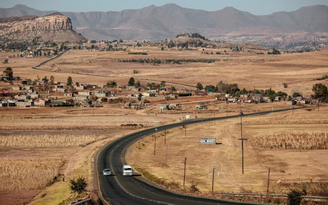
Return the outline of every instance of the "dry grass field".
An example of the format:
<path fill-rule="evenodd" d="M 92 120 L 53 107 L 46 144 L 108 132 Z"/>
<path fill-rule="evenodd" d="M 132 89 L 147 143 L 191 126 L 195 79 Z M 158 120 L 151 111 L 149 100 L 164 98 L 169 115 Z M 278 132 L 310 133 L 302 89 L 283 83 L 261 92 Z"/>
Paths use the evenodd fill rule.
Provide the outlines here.
<path fill-rule="evenodd" d="M 214 191 L 219 192 L 249 192 L 266 193 L 268 172 L 269 167 L 271 169 L 270 186 L 270 193 L 286 193 L 291 189 L 299 189 L 306 188 L 309 195 L 316 195 L 327 196 L 328 190 L 328 175 L 326 171 L 328 163 L 326 140 L 327 124 L 311 122 L 311 124 L 305 123 L 279 123 L 280 118 L 305 118 L 317 115 L 328 118 L 328 109 L 317 111 L 296 110 L 293 116 L 292 112 L 286 113 L 273 113 L 263 116 L 250 117 L 244 118 L 243 131 L 243 137 L 248 138 L 245 142 L 245 174 L 241 174 L 241 152 L 240 129 L 240 119 L 233 119 L 187 126 L 186 131 L 181 127 L 167 131 L 167 148 L 164 144 L 164 133 L 157 133 L 156 155 L 154 157 L 154 139 L 155 135 L 144 138 L 131 146 L 132 152 L 131 156 L 127 153 L 126 158 L 130 164 L 147 176 L 149 172 L 155 176 L 151 178 L 166 187 L 184 192 L 194 192 L 193 183 L 202 193 L 195 194 L 207 195 L 211 191 L 213 167 L 215 170 L 215 182 Z M 200 145 L 200 137 L 216 137 L 218 142 L 223 145 Z M 277 140 L 271 137 L 276 136 L 292 146 L 271 147 Z M 187 157 L 186 182 L 186 190 L 183 189 L 184 161 Z M 279 121 L 271 124 L 255 124 L 261 121 L 273 121 Z M 166 152 L 168 166 L 166 168 Z"/>
<path fill-rule="evenodd" d="M 48 57 L 30 58 L 11 58 L 8 65 L 0 64 L 0 70 L 4 70 L 8 66 L 12 67 L 15 74 L 25 78 L 35 79 L 38 75 L 40 77 L 53 75 L 56 81 L 66 82 L 68 76 L 72 77 L 74 81 L 99 84 L 108 82 L 110 80 L 116 80 L 120 86 L 126 85 L 130 76 L 140 80 L 142 78 L 141 83 L 146 85 L 149 81 L 145 79 L 184 83 L 194 85 L 199 81 L 204 85 L 215 84 L 220 81 L 228 83 L 238 83 L 240 88 L 265 90 L 270 88 L 288 93 L 298 92 L 307 96 L 311 94 L 312 85 L 317 82 L 326 83 L 328 81 L 313 81 L 313 79 L 321 77 L 328 72 L 328 51 L 321 51 L 298 54 L 268 55 L 257 55 L 252 52 L 230 52 L 229 55 L 209 55 L 201 54 L 202 50 L 186 50 L 182 51 L 170 50 L 161 51 L 159 47 L 142 47 L 138 49 L 134 48 L 127 49 L 132 52 L 148 52 L 148 55 L 128 55 L 128 52 L 120 51 L 105 52 L 81 50 L 72 50 L 55 60 L 48 63 L 40 68 L 47 71 L 33 70 L 31 67 L 45 61 Z M 138 59 L 206 59 L 216 59 L 216 63 L 199 63 L 165 64 L 156 65 L 151 64 L 131 63 L 118 62 L 118 59 L 132 59 Z M 1 62 L 7 54 L 1 52 L 0 57 Z M 133 74 L 133 70 L 139 70 L 140 74 Z M 289 88 L 284 88 L 282 83 L 287 83 Z M 205 49 L 205 51 L 213 51 L 210 49 Z"/>

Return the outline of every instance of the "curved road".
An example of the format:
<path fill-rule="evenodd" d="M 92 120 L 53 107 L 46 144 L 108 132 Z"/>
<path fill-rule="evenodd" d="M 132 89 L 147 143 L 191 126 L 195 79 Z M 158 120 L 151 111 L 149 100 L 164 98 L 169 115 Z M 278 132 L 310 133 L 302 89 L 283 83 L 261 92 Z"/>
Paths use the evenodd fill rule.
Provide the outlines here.
<path fill-rule="evenodd" d="M 159 187 L 146 180 L 139 176 L 127 177 L 122 177 L 122 167 L 125 161 L 124 154 L 128 146 L 140 139 L 151 134 L 155 133 L 155 128 L 149 129 L 130 134 L 115 141 L 107 145 L 101 150 L 98 153 L 96 157 L 95 172 L 98 184 L 99 192 L 104 204 L 121 205 L 140 205 L 175 204 L 202 205 L 245 204 L 247 203 L 212 199 L 189 196 L 175 193 Z M 238 116 L 233 116 L 212 118 L 192 120 L 179 123 L 161 126 L 157 128 L 159 132 L 186 124 L 186 125 L 216 120 L 221 120 L 234 118 L 238 118 Z M 244 117 L 258 115 L 262 115 L 277 112 L 291 111 L 291 109 L 282 109 L 284 110 L 279 110 L 256 113 L 249 114 L 245 114 Z M 109 167 L 113 172 L 113 176 L 102 176 L 102 170 Z M 297 109 L 301 109 L 304 107 L 296 108 Z"/>

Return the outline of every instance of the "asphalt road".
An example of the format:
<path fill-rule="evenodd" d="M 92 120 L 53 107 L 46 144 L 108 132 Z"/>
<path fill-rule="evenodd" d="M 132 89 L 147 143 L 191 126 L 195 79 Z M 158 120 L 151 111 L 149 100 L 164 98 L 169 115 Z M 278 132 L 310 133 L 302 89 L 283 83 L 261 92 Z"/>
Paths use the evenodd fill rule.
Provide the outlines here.
<path fill-rule="evenodd" d="M 152 134 L 156 132 L 154 128 L 149 129 L 130 134 L 115 141 L 105 146 L 96 156 L 95 171 L 101 195 L 105 204 L 120 205 L 153 205 L 157 204 L 200 205 L 210 205 L 243 204 L 247 203 L 212 199 L 195 197 L 179 194 L 151 185 L 139 179 L 141 176 L 125 177 L 122 176 L 122 166 L 125 161 L 124 154 L 128 146 L 135 142 L 135 141 Z M 157 127 L 158 131 L 159 132 L 179 126 L 192 124 L 216 120 L 222 120 L 240 117 L 238 116 L 232 116 L 212 118 L 202 119 L 196 119 L 174 124 Z M 244 114 L 243 117 L 268 114 L 276 112 L 292 111 L 289 109 L 285 109 L 283 110 L 278 110 L 248 114 Z M 109 167 L 113 172 L 113 176 L 102 176 L 102 170 Z M 299 110 L 303 108 L 295 108 Z"/>

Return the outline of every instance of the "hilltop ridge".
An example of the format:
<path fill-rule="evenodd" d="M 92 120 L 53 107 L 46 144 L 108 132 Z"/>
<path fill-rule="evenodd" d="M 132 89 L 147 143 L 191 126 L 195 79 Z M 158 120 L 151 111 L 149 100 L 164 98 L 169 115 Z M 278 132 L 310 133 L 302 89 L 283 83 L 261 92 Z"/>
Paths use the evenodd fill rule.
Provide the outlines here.
<path fill-rule="evenodd" d="M 0 19 L 0 40 L 30 40 L 47 41 L 62 42 L 67 41 L 72 42 L 88 40 L 82 36 L 76 33 L 73 29 L 72 23 L 70 18 L 61 14 L 56 12 L 39 18 L 35 16 L 19 17 L 15 17 Z"/>

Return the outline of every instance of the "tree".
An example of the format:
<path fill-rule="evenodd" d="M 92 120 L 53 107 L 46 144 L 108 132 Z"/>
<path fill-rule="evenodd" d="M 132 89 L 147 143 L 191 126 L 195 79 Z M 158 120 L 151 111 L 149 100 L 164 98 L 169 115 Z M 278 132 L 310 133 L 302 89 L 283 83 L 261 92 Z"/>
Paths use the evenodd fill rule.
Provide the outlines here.
<path fill-rule="evenodd" d="M 164 47 L 161 47 L 162 52 L 164 49 Z"/>
<path fill-rule="evenodd" d="M 149 83 L 148 82 L 146 86 L 150 88 L 151 89 L 152 89 L 152 85 Z"/>
<path fill-rule="evenodd" d="M 172 87 L 172 91 L 175 92 L 177 91 L 175 87 Z"/>
<path fill-rule="evenodd" d="M 135 81 L 133 77 L 132 76 L 129 80 L 128 85 L 130 86 L 134 86 L 135 85 Z"/>
<path fill-rule="evenodd" d="M 159 87 L 165 87 L 166 83 L 165 81 L 161 81 L 161 85 L 160 83 L 161 86 Z"/>
<path fill-rule="evenodd" d="M 54 76 L 51 76 L 50 79 L 50 84 L 54 84 Z"/>
<path fill-rule="evenodd" d="M 72 78 L 69 76 L 67 80 L 67 85 L 70 86 L 72 85 Z"/>
<path fill-rule="evenodd" d="M 77 177 L 79 178 L 71 179 L 69 185 L 70 187 L 73 192 L 76 192 L 80 194 L 84 191 L 85 191 L 85 189 L 87 185 L 85 178 L 81 176 Z"/>
<path fill-rule="evenodd" d="M 283 87 L 286 88 L 288 88 L 288 84 L 287 83 L 283 83 Z"/>
<path fill-rule="evenodd" d="M 101 102 L 107 102 L 107 98 L 103 97 L 102 99 L 101 97 Z"/>
<path fill-rule="evenodd" d="M 106 85 L 108 87 L 113 87 L 117 86 L 117 83 L 114 81 L 116 80 L 112 81 L 108 81 Z"/>
<path fill-rule="evenodd" d="M 8 64 L 8 59 L 5 59 L 3 63 L 4 64 Z"/>
<path fill-rule="evenodd" d="M 175 47 L 175 45 L 173 41 L 171 39 L 167 45 L 169 49 L 170 48 Z"/>
<path fill-rule="evenodd" d="M 203 88 L 203 86 L 199 81 L 196 86 L 196 87 L 198 90 L 202 90 Z"/>
<path fill-rule="evenodd" d="M 141 101 L 143 95 L 141 94 L 143 93 L 139 93 L 138 98 L 139 101 Z"/>
<path fill-rule="evenodd" d="M 292 99 L 292 97 L 290 96 L 288 96 L 288 101 L 291 101 Z"/>
<path fill-rule="evenodd" d="M 46 85 L 49 81 L 47 78 L 47 76 L 45 76 L 42 80 Z"/>
<path fill-rule="evenodd" d="M 64 48 L 64 43 L 62 43 L 60 49 L 61 52 Z"/>
<path fill-rule="evenodd" d="M 301 93 L 296 92 L 294 92 L 292 96 L 295 98 L 303 95 L 299 94 Z"/>
<path fill-rule="evenodd" d="M 6 76 L 8 80 L 12 80 L 13 78 L 13 71 L 11 67 L 7 67 L 3 73 L 5 77 Z"/>
<path fill-rule="evenodd" d="M 137 88 L 141 86 L 140 80 L 139 82 L 138 80 L 135 84 L 136 89 Z"/>
<path fill-rule="evenodd" d="M 319 98 L 323 101 L 324 101 L 328 100 L 328 91 L 327 86 L 320 83 L 321 84 L 317 84 L 313 85 L 313 89 L 312 90 L 314 93 L 315 94 L 311 96 L 314 98 Z"/>

